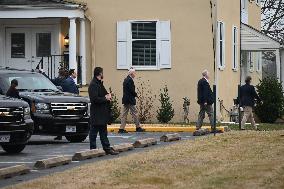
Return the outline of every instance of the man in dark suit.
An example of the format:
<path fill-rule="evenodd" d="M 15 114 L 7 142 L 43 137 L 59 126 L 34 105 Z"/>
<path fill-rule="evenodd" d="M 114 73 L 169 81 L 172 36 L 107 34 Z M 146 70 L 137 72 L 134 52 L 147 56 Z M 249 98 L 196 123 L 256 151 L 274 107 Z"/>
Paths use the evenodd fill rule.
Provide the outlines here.
<path fill-rule="evenodd" d="M 89 86 L 88 91 L 90 99 L 91 105 L 90 112 L 91 110 L 90 121 L 90 132 L 89 136 L 90 140 L 90 149 L 96 149 L 96 140 L 98 132 L 100 136 L 101 143 L 106 154 L 116 155 L 119 154 L 112 149 L 111 149 L 109 141 L 107 135 L 107 124 L 109 123 L 111 114 L 110 109 L 110 102 L 112 97 L 110 93 L 108 93 L 103 84 L 103 69 L 100 67 L 96 67 L 94 70 L 94 77 Z"/>
<path fill-rule="evenodd" d="M 69 77 L 67 78 L 62 86 L 63 90 L 63 92 L 67 92 L 75 94 L 79 94 L 79 91 L 77 86 L 75 82 L 76 77 L 77 79 L 77 74 L 75 70 L 76 69 L 70 69 L 69 72 Z"/>
<path fill-rule="evenodd" d="M 200 111 L 199 113 L 197 122 L 196 127 L 197 130 L 201 128 L 205 117 L 205 112 L 206 112 L 209 118 L 211 127 L 213 130 L 214 125 L 213 110 L 212 104 L 214 103 L 214 98 L 213 93 L 210 86 L 209 81 L 209 72 L 206 70 L 205 69 L 202 73 L 203 78 L 199 80 L 197 88 L 198 103 L 200 106 Z"/>
<path fill-rule="evenodd" d="M 136 104 L 136 100 L 137 94 L 135 90 L 135 87 L 133 79 L 135 78 L 135 70 L 134 68 L 130 68 L 128 72 L 128 76 L 125 79 L 123 83 L 123 96 L 122 101 L 123 107 L 121 119 L 121 125 L 119 130 L 118 133 L 127 133 L 127 131 L 125 129 L 127 116 L 130 109 L 130 112 L 134 120 L 136 127 L 136 132 L 143 132 L 146 130 L 142 128 L 141 129 L 140 123 L 138 117 L 138 112 L 135 106 Z"/>
<path fill-rule="evenodd" d="M 255 86 L 251 85 L 250 86 L 252 78 L 249 76 L 247 76 L 245 80 L 245 82 L 246 84 L 240 87 L 240 106 L 243 107 L 244 114 L 241 123 L 241 129 L 244 130 L 245 128 L 245 124 L 249 118 L 253 127 L 257 130 L 257 127 L 254 120 L 253 113 L 253 108 L 255 104 L 255 99 L 259 100 L 257 101 L 261 101 L 261 100 L 255 90 Z"/>
<path fill-rule="evenodd" d="M 17 89 L 18 83 L 19 82 L 15 79 L 14 78 L 11 82 L 11 85 L 6 94 L 6 96 L 8 96 L 14 98 L 19 98 L 20 100 L 19 91 Z"/>

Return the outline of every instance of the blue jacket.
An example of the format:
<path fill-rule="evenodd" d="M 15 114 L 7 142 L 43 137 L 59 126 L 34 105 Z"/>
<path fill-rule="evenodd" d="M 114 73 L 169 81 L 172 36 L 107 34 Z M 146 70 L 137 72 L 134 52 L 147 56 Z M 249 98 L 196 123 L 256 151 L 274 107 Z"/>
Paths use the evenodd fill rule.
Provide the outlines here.
<path fill-rule="evenodd" d="M 77 87 L 75 82 L 74 82 L 73 78 L 69 77 L 63 82 L 62 86 L 63 90 L 63 92 L 67 92 L 75 94 L 79 94 L 79 91 Z"/>
<path fill-rule="evenodd" d="M 261 101 L 260 97 L 258 95 L 255 90 L 254 86 L 249 84 L 246 84 L 240 87 L 240 104 L 242 107 L 247 106 L 254 107 L 255 101 L 255 99 L 258 99 L 256 100 Z"/>

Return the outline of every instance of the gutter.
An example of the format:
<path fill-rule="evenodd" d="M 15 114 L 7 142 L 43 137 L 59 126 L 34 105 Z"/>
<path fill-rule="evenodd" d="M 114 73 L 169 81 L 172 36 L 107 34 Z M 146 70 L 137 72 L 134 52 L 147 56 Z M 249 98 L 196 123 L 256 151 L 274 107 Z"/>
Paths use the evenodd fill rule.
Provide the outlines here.
<path fill-rule="evenodd" d="M 48 5 L 0 5 L 0 10 L 6 11 L 13 10 L 18 10 L 22 9 L 27 10 L 31 10 L 48 9 L 76 9 L 87 10 L 87 7 L 82 5 L 74 4 L 50 4 Z"/>

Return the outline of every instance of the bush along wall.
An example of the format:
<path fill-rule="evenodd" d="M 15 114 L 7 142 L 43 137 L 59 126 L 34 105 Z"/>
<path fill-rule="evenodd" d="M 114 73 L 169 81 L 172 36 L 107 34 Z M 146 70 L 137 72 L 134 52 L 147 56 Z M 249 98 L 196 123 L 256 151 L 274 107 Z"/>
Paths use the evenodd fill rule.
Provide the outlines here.
<path fill-rule="evenodd" d="M 277 78 L 273 77 L 267 77 L 260 81 L 260 82 L 256 87 L 259 95 L 262 101 L 263 102 L 257 102 L 255 110 L 256 115 L 258 116 L 261 122 L 268 123 L 274 123 L 277 119 L 278 118 L 282 117 L 284 108 L 284 100 L 282 84 L 279 82 Z"/>
<path fill-rule="evenodd" d="M 157 118 L 160 123 L 168 123 L 174 116 L 174 110 L 172 106 L 172 102 L 171 101 L 168 93 L 168 89 L 166 85 L 161 91 L 159 97 L 160 97 L 159 100 L 161 104 L 161 105 L 158 111 L 157 112 Z"/>

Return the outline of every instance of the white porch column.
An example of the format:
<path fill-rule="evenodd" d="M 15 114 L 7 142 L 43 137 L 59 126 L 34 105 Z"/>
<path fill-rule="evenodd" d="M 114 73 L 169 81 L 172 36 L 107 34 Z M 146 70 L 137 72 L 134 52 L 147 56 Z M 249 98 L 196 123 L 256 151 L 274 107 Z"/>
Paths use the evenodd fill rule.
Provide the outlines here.
<path fill-rule="evenodd" d="M 276 49 L 275 53 L 276 57 L 276 71 L 278 80 L 280 81 L 281 77 L 280 74 L 281 74 L 280 59 L 280 53 L 279 49 Z"/>
<path fill-rule="evenodd" d="M 77 68 L 76 51 L 76 18 L 68 18 L 70 19 L 69 36 L 69 69 L 75 69 L 77 72 Z"/>
<path fill-rule="evenodd" d="M 81 63 L 81 67 L 82 83 L 84 85 L 86 85 L 86 41 L 85 24 L 85 19 L 83 18 L 84 19 L 80 19 L 80 47 L 79 45 L 80 52 L 80 56 L 82 56 Z"/>

